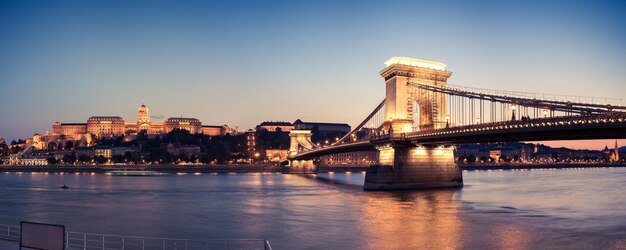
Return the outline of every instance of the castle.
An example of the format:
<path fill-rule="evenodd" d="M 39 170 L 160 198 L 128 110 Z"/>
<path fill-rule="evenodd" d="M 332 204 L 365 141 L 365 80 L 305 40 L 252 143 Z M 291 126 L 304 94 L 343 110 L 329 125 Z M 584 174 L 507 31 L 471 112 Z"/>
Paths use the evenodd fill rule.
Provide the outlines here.
<path fill-rule="evenodd" d="M 163 122 L 152 122 L 148 107 L 142 103 L 137 112 L 137 121 L 127 122 L 120 116 L 93 116 L 89 118 L 86 123 L 65 123 L 55 122 L 52 126 L 52 134 L 48 131 L 43 135 L 39 134 L 35 134 L 32 139 L 27 139 L 27 143 L 32 145 L 35 149 L 40 150 L 46 149 L 50 150 L 67 148 L 67 142 L 71 140 L 73 148 L 93 146 L 94 138 L 110 137 L 117 136 L 128 135 L 132 137 L 143 131 L 145 133 L 150 136 L 156 136 L 170 132 L 175 129 L 183 129 L 195 134 L 200 133 L 211 136 L 225 135 L 233 132 L 228 125 L 217 126 L 207 125 L 202 125 L 198 119 L 194 118 L 172 117 L 167 119 Z"/>
<path fill-rule="evenodd" d="M 122 117 L 116 116 L 93 116 L 89 118 L 86 123 L 65 123 L 55 122 L 52 126 L 52 135 L 58 135 L 73 136 L 83 134 L 91 134 L 97 137 L 108 136 L 115 136 L 136 133 L 143 131 L 148 134 L 159 134 L 168 133 L 175 129 L 183 129 L 187 130 L 191 133 L 202 133 L 210 136 L 223 135 L 231 132 L 230 128 L 226 125 L 219 126 L 203 125 L 198 119 L 194 118 L 173 117 L 169 118 L 164 122 L 152 122 L 148 107 L 142 103 L 137 112 L 137 121 L 126 122 Z"/>

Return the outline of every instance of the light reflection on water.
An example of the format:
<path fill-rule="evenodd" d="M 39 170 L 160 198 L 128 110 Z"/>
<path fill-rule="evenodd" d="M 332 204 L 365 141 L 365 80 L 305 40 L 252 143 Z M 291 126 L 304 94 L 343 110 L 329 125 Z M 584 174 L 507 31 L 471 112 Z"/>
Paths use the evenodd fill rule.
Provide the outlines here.
<path fill-rule="evenodd" d="M 607 169 L 539 170 L 529 171 L 464 171 L 466 187 L 458 189 L 404 192 L 363 192 L 363 172 L 321 174 L 314 177 L 274 174 L 194 174 L 151 177 L 116 176 L 97 174 L 52 174 L 0 173 L 0 224 L 16 224 L 21 220 L 65 224 L 70 230 L 98 233 L 202 239 L 237 238 L 268 238 L 276 249 L 312 248 L 335 249 L 441 249 L 476 248 L 522 249 L 533 248 L 626 248 L 626 201 L 626 168 Z M 63 191 L 61 185 L 66 185 L 71 188 Z"/>

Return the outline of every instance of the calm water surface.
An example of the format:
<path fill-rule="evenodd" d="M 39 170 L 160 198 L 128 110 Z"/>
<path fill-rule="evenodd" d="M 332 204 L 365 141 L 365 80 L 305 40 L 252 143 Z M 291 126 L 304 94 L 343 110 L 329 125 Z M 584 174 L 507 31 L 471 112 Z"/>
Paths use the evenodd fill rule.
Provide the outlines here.
<path fill-rule="evenodd" d="M 557 249 L 626 249 L 626 168 L 504 171 L 467 171 L 463 173 L 466 185 L 463 189 L 403 192 L 366 192 L 362 190 L 364 176 L 361 172 L 326 174 L 310 177 L 276 174 L 233 174 L 171 175 L 159 177 L 134 177 L 97 174 L 62 174 L 0 173 L 0 224 L 18 224 L 20 220 L 26 220 L 67 225 L 68 230 L 97 233 L 197 239 L 251 238 L 267 238 L 275 249 L 526 249 L 530 248 Z M 71 188 L 66 190 L 58 188 L 65 184 Z"/>

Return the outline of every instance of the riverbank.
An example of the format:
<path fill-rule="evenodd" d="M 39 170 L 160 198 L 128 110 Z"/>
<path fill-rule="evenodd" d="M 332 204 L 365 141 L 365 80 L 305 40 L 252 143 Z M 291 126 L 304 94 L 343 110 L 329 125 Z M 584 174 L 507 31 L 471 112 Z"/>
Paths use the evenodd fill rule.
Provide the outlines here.
<path fill-rule="evenodd" d="M 0 171 L 5 172 L 52 172 L 50 173 L 65 172 L 71 173 L 78 172 L 88 172 L 103 173 L 113 171 L 149 171 L 185 173 L 256 173 L 260 172 L 279 173 L 283 169 L 279 166 L 266 164 L 207 164 L 205 165 L 58 165 L 36 166 L 12 166 L 8 165 L 4 166 L 0 166 Z"/>
<path fill-rule="evenodd" d="M 84 172 L 104 173 L 112 171 L 152 171 L 172 173 L 280 173 L 284 170 L 282 166 L 267 164 L 213 164 L 191 165 L 170 165 L 165 164 L 161 165 L 57 165 L 35 166 L 13 165 L 0 165 L 0 172 L 43 172 L 58 173 L 65 172 L 69 173 Z M 626 163 L 545 163 L 539 164 L 515 163 L 509 163 L 507 164 L 482 164 L 458 165 L 463 170 L 504 170 L 527 169 L 556 169 L 589 168 L 626 167 Z M 354 172 L 367 171 L 370 166 L 359 165 L 354 166 L 319 166 L 317 171 L 321 173 L 334 172 Z"/>
<path fill-rule="evenodd" d="M 596 168 L 619 167 L 626 167 L 626 162 L 621 163 L 544 163 L 538 164 L 526 163 L 522 163 L 494 164 L 483 164 L 459 165 L 460 168 L 464 170 L 502 170 L 525 169 L 555 169 L 590 168 Z"/>

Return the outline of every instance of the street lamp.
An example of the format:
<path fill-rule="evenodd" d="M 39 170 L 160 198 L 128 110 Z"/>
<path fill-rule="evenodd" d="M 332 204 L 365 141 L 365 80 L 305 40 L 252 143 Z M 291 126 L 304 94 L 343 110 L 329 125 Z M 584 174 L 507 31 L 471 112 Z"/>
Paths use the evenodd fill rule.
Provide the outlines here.
<path fill-rule="evenodd" d="M 512 119 L 513 121 L 516 120 L 515 111 L 517 107 L 516 105 L 512 105 L 511 107 L 512 111 Z"/>
<path fill-rule="evenodd" d="M 548 113 L 548 112 L 545 108 L 543 111 L 544 118 L 546 118 Z"/>

